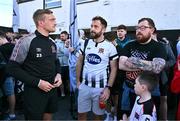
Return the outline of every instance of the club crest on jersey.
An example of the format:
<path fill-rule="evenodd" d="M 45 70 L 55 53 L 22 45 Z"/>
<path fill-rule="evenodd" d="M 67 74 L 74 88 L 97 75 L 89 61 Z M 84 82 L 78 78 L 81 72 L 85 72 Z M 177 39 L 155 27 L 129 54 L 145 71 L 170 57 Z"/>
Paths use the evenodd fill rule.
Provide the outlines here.
<path fill-rule="evenodd" d="M 88 54 L 86 57 L 88 62 L 91 64 L 95 65 L 100 63 L 101 61 L 101 59 L 99 55 L 94 54 L 90 53 L 92 54 Z"/>
<path fill-rule="evenodd" d="M 104 48 L 99 48 L 99 49 L 98 53 L 102 53 L 103 55 L 104 52 Z"/>
<path fill-rule="evenodd" d="M 135 116 L 136 117 L 134 118 L 139 119 L 139 115 L 136 111 Z"/>

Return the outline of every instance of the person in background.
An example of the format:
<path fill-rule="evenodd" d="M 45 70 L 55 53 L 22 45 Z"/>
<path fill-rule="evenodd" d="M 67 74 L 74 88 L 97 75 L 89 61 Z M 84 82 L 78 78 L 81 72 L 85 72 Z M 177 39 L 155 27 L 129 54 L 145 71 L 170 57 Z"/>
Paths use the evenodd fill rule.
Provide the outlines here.
<path fill-rule="evenodd" d="M 176 47 L 177 53 L 177 57 L 180 53 L 180 36 L 179 34 L 177 41 Z"/>
<path fill-rule="evenodd" d="M 171 81 L 169 79 L 170 67 L 171 69 L 174 65 L 176 61 L 175 57 L 170 45 L 169 41 L 164 37 L 162 39 L 158 38 L 157 31 L 155 27 L 155 30 L 153 34 L 152 35 L 152 39 L 158 42 L 164 46 L 167 57 L 165 66 L 161 73 L 160 74 L 160 82 L 159 80 L 160 90 L 161 95 L 160 98 L 160 106 L 159 115 L 160 113 L 159 119 L 162 120 L 167 120 L 167 116 L 168 110 L 167 102 L 168 86 L 169 83 L 167 82 Z"/>
<path fill-rule="evenodd" d="M 82 45 L 83 47 L 85 39 L 84 31 L 82 30 L 78 30 L 79 41 L 78 41 L 76 46 L 72 47 L 71 41 L 72 43 L 71 39 L 68 39 L 65 43 L 66 48 L 68 48 L 70 56 L 72 57 L 70 58 L 69 59 L 69 69 L 70 85 L 70 111 L 73 119 L 76 120 L 77 120 L 77 99 L 78 91 L 76 87 L 76 63 L 79 55 L 79 51 Z"/>
<path fill-rule="evenodd" d="M 106 29 L 107 25 L 107 23 L 105 19 L 99 16 L 97 16 L 92 19 L 91 29 L 90 30 L 91 39 L 84 41 L 88 42 L 86 47 L 82 46 L 78 59 L 78 61 L 76 66 L 77 88 L 79 89 L 78 100 L 78 120 L 87 120 L 87 112 L 92 111 L 94 115 L 94 120 L 102 120 L 103 118 L 104 113 L 105 109 L 101 109 L 100 105 L 99 107 L 99 102 L 103 102 L 107 100 L 109 98 L 110 92 L 110 88 L 111 90 L 116 75 L 117 67 L 117 61 L 116 61 L 118 57 L 116 49 L 113 44 L 104 38 L 104 33 Z M 82 72 L 82 83 L 80 80 L 81 74 L 81 70 Z M 110 74 L 109 72 L 109 68 L 111 69 Z"/>
<path fill-rule="evenodd" d="M 56 39 L 55 41 L 57 48 L 57 54 L 61 67 L 61 74 L 63 83 L 62 83 L 60 87 L 61 95 L 63 97 L 65 96 L 65 92 L 67 93 L 69 90 L 68 86 L 69 84 L 68 85 L 69 79 L 69 66 L 68 62 L 69 56 L 69 51 L 65 44 L 66 42 L 67 40 L 68 42 L 68 36 L 69 36 L 67 31 L 62 31 L 60 34 L 60 39 Z"/>
<path fill-rule="evenodd" d="M 123 112 L 127 112 L 126 113 L 128 112 L 126 111 L 130 109 L 127 109 L 121 101 L 122 93 L 121 94 L 122 90 L 122 86 L 125 78 L 125 72 L 121 70 L 118 69 L 117 72 L 116 78 L 111 91 L 112 99 L 114 105 L 113 105 L 111 109 L 112 111 L 113 116 L 113 120 L 115 121 L 121 117 L 122 117 Z M 124 25 L 122 24 L 117 27 L 117 38 L 111 43 L 115 46 L 119 56 L 122 51 L 122 50 L 127 43 L 131 42 L 130 38 L 127 35 L 127 27 Z M 106 112 L 107 117 L 106 120 L 108 121 L 111 113 L 110 112 Z"/>
<path fill-rule="evenodd" d="M 87 39 L 85 35 L 84 30 L 80 30 L 82 29 L 78 30 L 79 40 L 80 47 L 84 45 L 84 41 Z"/>
<path fill-rule="evenodd" d="M 36 29 L 35 33 L 29 35 L 21 38 L 16 44 L 11 56 L 7 69 L 8 73 L 19 80 L 24 81 L 24 110 L 25 120 L 52 120 L 52 113 L 56 112 L 58 107 L 58 103 L 57 88 L 62 84 L 61 76 L 61 72 L 60 65 L 59 61 L 57 57 L 57 51 L 56 46 L 53 40 L 49 37 L 49 33 L 55 31 L 56 19 L 51 10 L 47 9 L 37 9 L 33 15 L 33 19 L 37 29 Z"/>
<path fill-rule="evenodd" d="M 170 87 L 172 92 L 176 94 L 180 94 L 180 55 L 178 55 L 178 56 L 175 67 L 174 68 L 174 76 L 171 82 L 171 87 Z M 180 120 L 180 98 L 178 95 L 178 105 L 176 114 L 176 118 L 174 119 L 179 120 Z"/>
<path fill-rule="evenodd" d="M 7 113 L 6 111 L 7 115 L 4 115 L 3 119 L 6 120 L 15 120 L 16 118 L 15 111 L 15 107 L 16 101 L 14 89 L 15 85 L 14 78 L 10 76 L 6 73 L 6 69 L 7 65 L 8 62 L 14 47 L 14 44 L 13 44 L 9 42 L 8 41 L 5 36 L 6 35 L 0 34 L 0 54 L 1 58 L 0 56 L 1 65 L 4 61 L 4 67 L 0 69 L 4 69 L 2 70 L 3 76 L 2 85 L 5 96 L 7 96 L 8 105 L 8 109 Z"/>

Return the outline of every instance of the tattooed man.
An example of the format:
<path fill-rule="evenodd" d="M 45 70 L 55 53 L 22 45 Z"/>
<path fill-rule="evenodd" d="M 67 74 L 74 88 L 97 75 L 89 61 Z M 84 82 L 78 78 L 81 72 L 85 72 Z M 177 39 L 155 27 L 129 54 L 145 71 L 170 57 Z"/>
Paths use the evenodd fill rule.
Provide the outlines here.
<path fill-rule="evenodd" d="M 143 18 L 138 21 L 138 24 L 136 28 L 136 41 L 133 41 L 127 44 L 123 50 L 121 57 L 120 55 L 119 64 L 119 69 L 127 71 L 126 72 L 126 79 L 123 85 L 124 93 L 123 91 L 122 99 L 121 103 L 124 103 L 125 106 L 129 106 L 129 111 L 131 111 L 134 101 L 136 96 L 134 92 L 134 88 L 135 80 L 140 73 L 144 71 L 148 71 L 153 72 L 157 74 L 159 74 L 162 70 L 164 68 L 166 56 L 165 49 L 162 45 L 152 39 L 151 36 L 154 31 L 155 27 L 155 25 L 152 19 L 150 18 Z M 157 84 L 157 87 L 152 93 L 153 98 L 156 105 L 158 111 L 159 103 L 159 98 L 160 96 L 159 87 Z M 129 104 L 128 102 L 129 99 Z"/>

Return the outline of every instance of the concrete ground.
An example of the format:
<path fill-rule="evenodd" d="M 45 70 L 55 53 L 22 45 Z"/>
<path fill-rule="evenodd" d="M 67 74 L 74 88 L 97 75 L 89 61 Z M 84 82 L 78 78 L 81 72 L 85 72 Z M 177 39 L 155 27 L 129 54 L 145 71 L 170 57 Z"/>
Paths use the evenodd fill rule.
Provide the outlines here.
<path fill-rule="evenodd" d="M 59 96 L 58 112 L 54 114 L 53 119 L 54 120 L 73 120 L 73 119 L 70 112 L 70 96 L 66 96 L 64 98 L 60 97 Z M 174 106 L 175 104 L 173 103 L 169 109 L 168 112 L 168 120 L 171 121 L 169 120 L 174 120 L 175 118 L 174 119 L 175 115 L 175 108 L 178 106 Z M 21 108 L 17 108 L 16 111 L 17 120 L 24 120 L 24 114 L 23 116 L 22 106 Z M 92 115 L 91 111 L 88 115 L 88 119 L 90 120 L 92 119 Z M 170 100 L 171 102 L 174 100 Z"/>

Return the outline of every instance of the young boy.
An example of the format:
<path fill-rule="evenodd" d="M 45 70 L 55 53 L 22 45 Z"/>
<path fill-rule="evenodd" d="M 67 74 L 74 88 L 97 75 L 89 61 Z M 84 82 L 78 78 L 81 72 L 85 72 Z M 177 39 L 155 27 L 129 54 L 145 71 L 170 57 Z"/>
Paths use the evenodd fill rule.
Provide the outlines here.
<path fill-rule="evenodd" d="M 156 113 L 156 109 L 151 96 L 151 92 L 158 84 L 158 76 L 150 72 L 146 72 L 146 71 L 140 74 L 135 81 L 134 89 L 137 96 L 136 99 L 135 103 L 129 118 L 130 121 L 155 121 L 157 120 Z"/>

